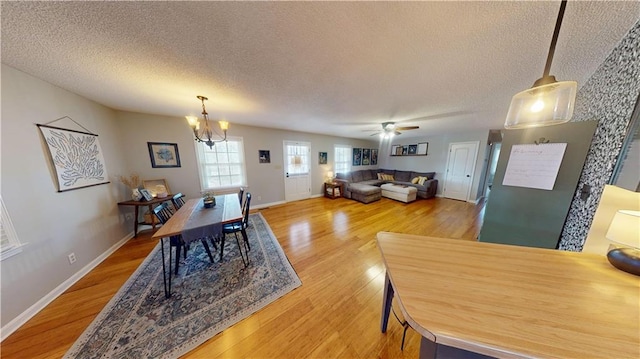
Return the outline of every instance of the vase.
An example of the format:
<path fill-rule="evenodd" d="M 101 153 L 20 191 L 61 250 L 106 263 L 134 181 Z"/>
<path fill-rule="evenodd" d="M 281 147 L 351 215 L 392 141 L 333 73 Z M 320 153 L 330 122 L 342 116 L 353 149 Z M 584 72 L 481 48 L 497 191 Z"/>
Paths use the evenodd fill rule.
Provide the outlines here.
<path fill-rule="evenodd" d="M 140 201 L 138 200 L 142 199 L 142 195 L 139 190 L 138 188 L 133 188 L 132 191 L 132 199 L 135 201 Z"/>

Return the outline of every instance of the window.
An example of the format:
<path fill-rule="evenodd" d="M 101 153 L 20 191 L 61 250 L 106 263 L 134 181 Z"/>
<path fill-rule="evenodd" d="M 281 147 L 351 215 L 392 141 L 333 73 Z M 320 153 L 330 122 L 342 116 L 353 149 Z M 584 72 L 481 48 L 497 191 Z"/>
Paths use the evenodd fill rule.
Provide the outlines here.
<path fill-rule="evenodd" d="M 343 145 L 335 145 L 334 150 L 335 154 L 334 167 L 334 173 L 345 173 L 351 171 L 352 155 L 352 147 Z"/>
<path fill-rule="evenodd" d="M 227 138 L 227 142 L 218 142 L 211 150 L 205 143 L 196 143 L 196 151 L 198 160 L 202 191 L 226 189 L 247 186 L 243 141 L 242 138 L 236 137 L 233 138 Z"/>
<path fill-rule="evenodd" d="M 10 219 L 5 207 L 4 203 L 0 197 L 0 206 L 1 210 L 0 217 L 0 260 L 7 258 L 21 252 L 21 245 L 14 230 Z"/>

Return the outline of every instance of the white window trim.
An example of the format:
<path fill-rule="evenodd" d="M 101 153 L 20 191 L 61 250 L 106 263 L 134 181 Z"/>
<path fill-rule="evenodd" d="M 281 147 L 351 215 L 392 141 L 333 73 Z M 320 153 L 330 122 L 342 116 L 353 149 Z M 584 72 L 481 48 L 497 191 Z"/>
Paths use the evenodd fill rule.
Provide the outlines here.
<path fill-rule="evenodd" d="M 244 142 L 243 137 L 235 136 L 228 136 L 226 140 L 241 141 L 242 145 L 242 153 L 243 157 L 242 168 L 243 175 L 242 182 L 241 186 L 236 186 L 238 185 L 215 188 L 205 188 L 205 182 L 201 164 L 201 160 L 204 156 L 204 151 L 203 144 L 196 141 L 194 141 L 194 146 L 196 154 L 197 164 L 201 193 L 212 191 L 216 193 L 224 194 L 231 193 L 237 191 L 241 187 L 247 188 L 248 186 L 247 180 L 246 161 L 246 152 L 244 146 Z"/>
<path fill-rule="evenodd" d="M 18 238 L 13 226 L 9 215 L 7 211 L 4 203 L 2 198 L 0 196 L 0 204 L 1 208 L 0 219 L 0 229 L 7 237 L 9 245 L 1 250 L 0 255 L 0 261 L 1 261 L 22 252 L 22 247 L 26 244 L 21 244 Z"/>

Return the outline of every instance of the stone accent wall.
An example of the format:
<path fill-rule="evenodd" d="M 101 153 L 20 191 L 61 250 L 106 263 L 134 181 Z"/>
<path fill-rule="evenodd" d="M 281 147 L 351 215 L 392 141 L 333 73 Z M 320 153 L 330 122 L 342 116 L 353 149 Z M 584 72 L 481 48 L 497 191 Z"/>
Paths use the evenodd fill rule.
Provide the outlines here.
<path fill-rule="evenodd" d="M 578 91 L 573 121 L 599 121 L 598 125 L 565 223 L 559 244 L 559 250 L 581 251 L 591 225 L 605 185 L 611 178 L 631 117 L 634 106 L 640 92 L 640 20 L 634 26 L 585 84 Z M 587 200 L 580 199 L 580 191 L 585 184 L 591 186 L 591 193 Z"/>

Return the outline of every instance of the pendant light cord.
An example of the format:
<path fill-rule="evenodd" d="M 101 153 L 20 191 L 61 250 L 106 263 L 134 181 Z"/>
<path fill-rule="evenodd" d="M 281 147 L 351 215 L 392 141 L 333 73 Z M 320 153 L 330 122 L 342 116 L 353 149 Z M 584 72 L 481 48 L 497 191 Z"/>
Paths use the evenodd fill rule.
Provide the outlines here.
<path fill-rule="evenodd" d="M 566 6 L 567 0 L 562 0 L 556 23 L 555 28 L 552 39 L 548 55 L 544 71 L 543 78 L 547 78 L 549 76 L 551 64 L 552 62 L 559 33 Z"/>

